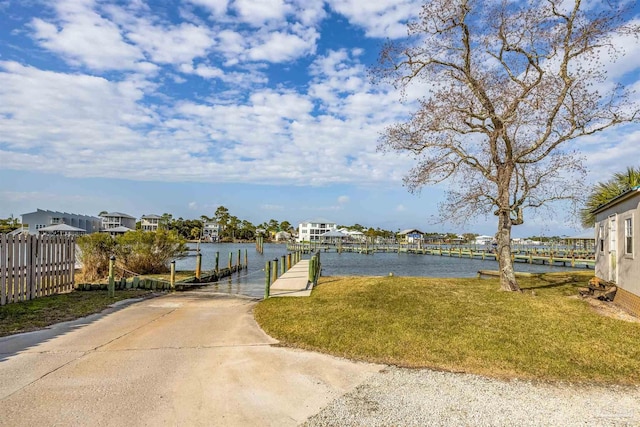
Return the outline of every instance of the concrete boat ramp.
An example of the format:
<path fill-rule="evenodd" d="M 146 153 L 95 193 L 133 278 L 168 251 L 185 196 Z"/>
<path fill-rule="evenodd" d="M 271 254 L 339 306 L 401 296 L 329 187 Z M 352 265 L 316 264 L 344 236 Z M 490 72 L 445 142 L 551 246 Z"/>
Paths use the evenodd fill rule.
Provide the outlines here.
<path fill-rule="evenodd" d="M 175 293 L 149 299 L 96 316 L 79 320 L 65 327 L 0 338 L 0 426 L 29 427 L 42 425 L 87 426 L 298 426 L 336 398 L 350 391 L 380 370 L 384 366 L 349 361 L 327 355 L 282 347 L 258 327 L 252 313 L 257 300 L 199 290 Z"/>
<path fill-rule="evenodd" d="M 310 297 L 313 286 L 308 282 L 309 272 L 309 260 L 301 260 L 297 263 L 281 276 L 271 285 L 270 292 L 270 297 Z"/>

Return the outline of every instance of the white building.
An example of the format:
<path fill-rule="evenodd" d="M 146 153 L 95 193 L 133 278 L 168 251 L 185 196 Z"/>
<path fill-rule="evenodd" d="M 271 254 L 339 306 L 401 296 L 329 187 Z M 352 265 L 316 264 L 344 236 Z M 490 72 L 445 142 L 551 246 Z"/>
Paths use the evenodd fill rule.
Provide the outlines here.
<path fill-rule="evenodd" d="M 285 231 L 280 231 L 275 233 L 275 241 L 279 242 L 282 241 L 289 241 L 291 238 L 291 233 L 289 233 Z"/>
<path fill-rule="evenodd" d="M 144 231 L 157 231 L 162 219 L 162 217 L 158 215 L 152 214 L 147 215 L 143 215 L 141 218 L 141 229 Z"/>
<path fill-rule="evenodd" d="M 111 212 L 109 213 L 104 213 L 100 215 L 102 218 L 102 231 L 113 232 L 118 233 L 122 233 L 136 229 L 136 218 L 127 214 L 122 213 L 118 212 Z"/>
<path fill-rule="evenodd" d="M 640 247 L 640 186 L 639 186 L 625 192 L 611 201 L 597 208 L 594 212 L 596 216 L 596 226 L 595 275 L 599 278 L 616 284 L 618 289 L 614 301 L 634 313 L 640 316 L 640 257 L 636 256 Z"/>
<path fill-rule="evenodd" d="M 489 245 L 493 242 L 494 238 L 494 236 L 482 235 L 476 236 L 475 243 L 477 245 Z"/>
<path fill-rule="evenodd" d="M 346 228 L 342 228 L 337 231 L 339 231 L 348 235 L 350 240 L 357 241 L 363 241 L 367 238 L 366 237 L 362 232 L 355 230 L 350 230 Z"/>
<path fill-rule="evenodd" d="M 203 230 L 202 232 L 203 240 L 211 242 L 218 242 L 220 238 L 220 234 L 223 228 L 217 222 L 213 221 L 205 221 L 203 224 Z"/>
<path fill-rule="evenodd" d="M 37 211 L 20 215 L 23 227 L 30 234 L 38 234 L 39 230 L 43 228 L 55 225 L 65 224 L 74 227 L 85 230 L 88 234 L 100 231 L 101 223 L 101 219 L 96 217 L 71 213 L 45 210 L 37 209 Z"/>
<path fill-rule="evenodd" d="M 311 220 L 300 223 L 298 227 L 298 234 L 297 241 L 300 242 L 307 241 L 311 242 L 316 241 L 320 241 L 320 236 L 325 233 L 331 231 L 337 231 L 337 223 L 323 219 L 314 219 L 316 220 Z"/>

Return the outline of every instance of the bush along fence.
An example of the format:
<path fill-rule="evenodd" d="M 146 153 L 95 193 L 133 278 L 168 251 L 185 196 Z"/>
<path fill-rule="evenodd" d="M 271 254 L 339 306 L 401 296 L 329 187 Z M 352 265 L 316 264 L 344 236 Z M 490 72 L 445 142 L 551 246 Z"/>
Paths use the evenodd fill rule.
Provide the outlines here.
<path fill-rule="evenodd" d="M 244 263 L 242 263 L 242 253 L 239 249 L 235 261 L 233 252 L 229 253 L 228 263 L 226 267 L 220 267 L 220 253 L 216 252 L 214 269 L 209 271 L 202 271 L 202 253 L 197 253 L 194 276 L 176 281 L 176 272 L 175 261 L 171 261 L 169 279 L 145 276 L 117 266 L 115 257 L 111 257 L 109 267 L 109 276 L 108 283 L 98 284 L 81 284 L 77 286 L 77 290 L 108 290 L 111 297 L 116 290 L 134 289 L 163 290 L 175 290 L 180 291 L 213 283 L 224 277 L 228 277 L 235 273 L 247 268 L 248 262 L 248 255 L 246 249 L 244 255 Z"/>
<path fill-rule="evenodd" d="M 73 289 L 75 265 L 75 237 L 69 236 L 41 235 L 21 235 L 13 236 L 5 234 L 0 234 L 0 305 L 29 300 L 41 297 L 69 291 Z"/>

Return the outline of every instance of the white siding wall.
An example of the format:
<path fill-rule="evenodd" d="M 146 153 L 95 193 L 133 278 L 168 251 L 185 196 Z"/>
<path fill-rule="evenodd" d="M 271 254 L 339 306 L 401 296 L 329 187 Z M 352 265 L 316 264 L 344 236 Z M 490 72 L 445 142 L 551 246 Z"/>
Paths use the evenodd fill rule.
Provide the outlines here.
<path fill-rule="evenodd" d="M 640 193 L 596 215 L 596 276 L 602 279 L 615 281 L 621 288 L 640 296 L 640 237 Z M 626 253 L 627 229 L 626 224 L 627 220 L 631 220 L 631 232 L 633 241 L 632 253 Z M 615 235 L 611 231 L 612 218 L 615 222 Z"/>
<path fill-rule="evenodd" d="M 327 221 L 323 222 L 319 221 L 312 221 L 299 224 L 298 235 L 297 242 L 310 241 L 319 241 L 321 235 L 327 232 L 332 231 L 336 231 L 337 227 L 336 223 L 331 222 Z"/>

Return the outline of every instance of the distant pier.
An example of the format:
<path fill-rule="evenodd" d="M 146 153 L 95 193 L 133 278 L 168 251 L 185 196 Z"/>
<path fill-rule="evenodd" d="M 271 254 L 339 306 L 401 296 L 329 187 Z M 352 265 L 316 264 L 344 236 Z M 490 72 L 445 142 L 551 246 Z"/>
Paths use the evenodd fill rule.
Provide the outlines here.
<path fill-rule="evenodd" d="M 444 245 L 426 245 L 422 246 L 397 244 L 335 243 L 323 243 L 305 242 L 303 243 L 291 243 L 287 245 L 287 249 L 293 251 L 300 251 L 304 253 L 322 252 L 355 253 L 370 255 L 377 253 L 405 253 L 423 255 L 442 256 L 471 259 L 497 261 L 498 257 L 497 253 L 489 249 L 481 249 L 472 246 Z M 593 252 L 565 249 L 518 248 L 512 251 L 511 257 L 514 262 L 522 263 L 579 268 L 595 268 L 595 260 Z"/>

